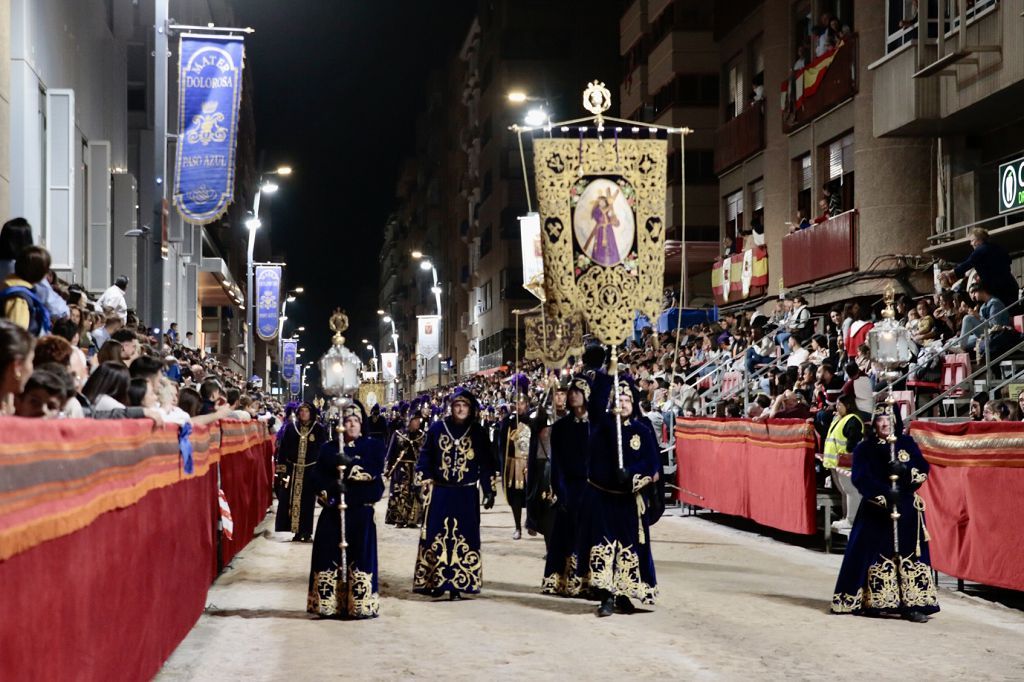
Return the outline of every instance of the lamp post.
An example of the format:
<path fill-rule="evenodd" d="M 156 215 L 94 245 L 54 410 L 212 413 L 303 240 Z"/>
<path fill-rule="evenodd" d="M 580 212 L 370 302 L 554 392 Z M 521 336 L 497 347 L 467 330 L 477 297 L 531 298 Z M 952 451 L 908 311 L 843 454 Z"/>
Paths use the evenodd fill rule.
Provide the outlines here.
<path fill-rule="evenodd" d="M 251 216 L 244 222 L 249 232 L 247 255 L 247 282 L 246 303 L 247 309 L 246 360 L 245 364 L 247 381 L 252 375 L 255 341 L 254 326 L 255 306 L 253 301 L 254 271 L 253 260 L 256 232 L 262 226 L 259 217 L 259 210 L 261 199 L 263 193 L 272 194 L 279 189 L 279 185 L 271 179 L 267 179 L 268 176 L 290 176 L 293 170 L 288 166 L 280 166 L 275 170 L 266 172 L 260 176 L 258 188 L 254 198 Z"/>
<path fill-rule="evenodd" d="M 441 299 L 441 289 L 439 285 L 438 276 L 436 268 L 428 257 L 420 251 L 415 251 L 411 253 L 413 258 L 420 261 L 420 270 L 432 273 L 432 280 L 433 284 L 430 291 L 435 294 L 436 310 L 436 314 L 438 321 L 438 387 L 442 386 L 442 376 L 441 359 L 442 355 L 440 351 L 442 346 L 441 341 L 443 328 L 441 322 L 442 318 Z"/>

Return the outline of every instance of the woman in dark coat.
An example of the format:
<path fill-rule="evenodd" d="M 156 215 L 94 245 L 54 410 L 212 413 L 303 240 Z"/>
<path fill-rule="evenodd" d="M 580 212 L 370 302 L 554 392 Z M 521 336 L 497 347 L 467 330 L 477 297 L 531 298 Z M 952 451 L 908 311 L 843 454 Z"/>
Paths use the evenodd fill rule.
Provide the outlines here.
<path fill-rule="evenodd" d="M 833 613 L 851 613 L 861 615 L 897 615 L 915 622 L 926 622 L 929 615 L 939 610 L 935 585 L 932 579 L 923 501 L 917 490 L 927 480 L 929 466 L 912 438 L 901 433 L 902 427 L 890 404 L 876 406 L 873 420 L 874 434 L 860 443 L 853 452 L 852 481 L 863 498 L 852 527 L 830 608 Z M 898 512 L 894 537 L 893 509 Z M 891 474 L 897 476 L 895 488 L 890 478 Z"/>
<path fill-rule="evenodd" d="M 366 416 L 362 406 L 356 403 L 343 409 L 341 445 L 336 441 L 328 442 L 321 451 L 314 476 L 324 507 L 320 514 L 313 546 L 306 611 L 322 617 L 372 618 L 379 614 L 377 539 L 374 517 L 374 504 L 381 499 L 384 490 L 383 473 L 385 458 L 384 445 L 379 439 L 364 436 L 361 431 Z M 347 577 L 343 584 L 338 578 L 341 556 L 340 494 L 344 490 Z M 342 465 L 344 469 L 343 478 L 338 479 Z"/>

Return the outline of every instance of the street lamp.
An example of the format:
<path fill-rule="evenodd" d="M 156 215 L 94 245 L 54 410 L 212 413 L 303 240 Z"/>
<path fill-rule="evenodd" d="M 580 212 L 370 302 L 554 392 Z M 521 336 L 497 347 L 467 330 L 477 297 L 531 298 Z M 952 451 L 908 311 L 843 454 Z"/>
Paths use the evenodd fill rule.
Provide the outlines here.
<path fill-rule="evenodd" d="M 246 299 L 247 314 L 246 363 L 246 377 L 252 377 L 255 341 L 254 325 L 255 307 L 253 299 L 254 273 L 253 256 L 256 232 L 262 224 L 259 218 L 259 208 L 263 192 L 271 194 L 277 191 L 279 186 L 265 176 L 286 176 L 292 174 L 292 169 L 288 166 L 280 166 L 275 170 L 261 174 L 258 184 L 258 188 L 253 200 L 253 207 L 251 213 L 245 224 L 249 231 L 247 255 L 247 294 Z"/>
<path fill-rule="evenodd" d="M 283 354 L 283 331 L 285 322 L 288 318 L 286 314 L 288 303 L 292 303 L 296 301 L 296 294 L 300 294 L 304 291 L 303 287 L 299 286 L 287 292 L 283 302 L 281 314 L 279 318 L 278 339 L 278 361 L 280 364 Z M 305 331 L 305 327 L 299 327 L 296 331 Z"/>
<path fill-rule="evenodd" d="M 524 121 L 526 125 L 532 128 L 541 127 L 547 125 L 550 119 L 546 111 L 542 108 L 535 108 L 528 111 Z"/>

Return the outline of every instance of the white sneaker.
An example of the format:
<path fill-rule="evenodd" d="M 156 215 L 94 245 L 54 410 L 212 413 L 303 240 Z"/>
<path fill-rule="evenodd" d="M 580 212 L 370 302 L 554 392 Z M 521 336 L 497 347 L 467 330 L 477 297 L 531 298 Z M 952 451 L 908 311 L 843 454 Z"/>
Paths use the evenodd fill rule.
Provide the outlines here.
<path fill-rule="evenodd" d="M 843 533 L 848 533 L 852 529 L 852 525 L 849 520 L 845 519 L 841 519 L 836 521 L 831 524 L 833 531 Z"/>

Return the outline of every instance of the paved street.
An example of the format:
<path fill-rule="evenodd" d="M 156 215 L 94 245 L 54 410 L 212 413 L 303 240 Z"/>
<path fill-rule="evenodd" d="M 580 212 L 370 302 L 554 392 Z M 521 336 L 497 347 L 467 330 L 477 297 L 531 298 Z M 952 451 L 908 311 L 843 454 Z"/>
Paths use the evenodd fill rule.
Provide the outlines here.
<path fill-rule="evenodd" d="M 662 679 L 893 679 L 910 677 L 938 679 L 1020 679 L 1024 673 L 1024 613 L 944 590 L 940 594 L 942 612 L 926 625 L 827 614 L 828 603 L 841 556 L 828 556 L 693 517 L 666 517 L 654 529 L 654 551 L 662 597 L 654 611 L 598 620 L 592 603 L 538 595 L 544 548 L 540 537 L 511 541 L 511 514 L 505 506 L 483 515 L 484 593 L 469 601 L 435 603 L 410 591 L 417 531 L 383 526 L 381 506 L 378 511 L 382 591 L 381 618 L 362 622 L 314 621 L 304 611 L 310 546 L 288 543 L 285 535 L 265 531 L 236 560 L 210 591 L 207 612 L 165 665 L 160 680 L 270 680 L 438 678 L 485 679 L 512 674 L 525 678 L 604 679 L 628 674 Z"/>

